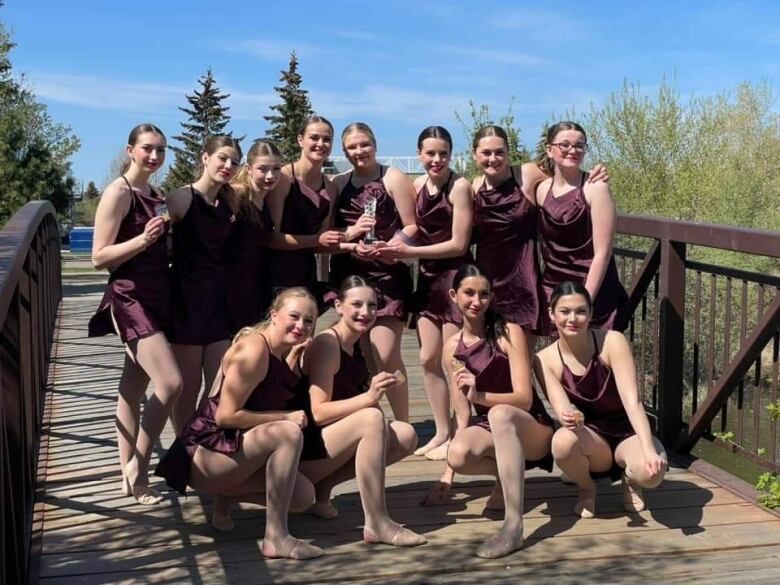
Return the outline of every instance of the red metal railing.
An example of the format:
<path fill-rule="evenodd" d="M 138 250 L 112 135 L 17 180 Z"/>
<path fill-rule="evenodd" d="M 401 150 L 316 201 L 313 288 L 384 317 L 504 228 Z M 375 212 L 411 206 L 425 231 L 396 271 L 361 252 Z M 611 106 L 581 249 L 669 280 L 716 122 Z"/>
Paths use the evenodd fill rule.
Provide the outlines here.
<path fill-rule="evenodd" d="M 29 565 L 38 450 L 49 361 L 57 309 L 62 296 L 61 281 L 59 232 L 54 207 L 47 201 L 28 203 L 9 220 L 0 232 L 0 527 L 0 583 L 26 583 Z"/>

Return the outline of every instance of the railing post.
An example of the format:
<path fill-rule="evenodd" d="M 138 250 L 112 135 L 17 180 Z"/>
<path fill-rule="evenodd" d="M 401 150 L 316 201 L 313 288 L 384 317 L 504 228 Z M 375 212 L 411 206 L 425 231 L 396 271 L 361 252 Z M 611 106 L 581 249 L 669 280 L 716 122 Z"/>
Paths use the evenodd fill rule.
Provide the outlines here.
<path fill-rule="evenodd" d="M 683 392 L 684 326 L 685 304 L 685 271 L 686 243 L 662 239 L 661 244 L 661 256 L 659 272 L 659 331 L 658 344 L 659 368 L 658 433 L 661 440 L 668 448 L 676 443 L 683 425 L 682 410 Z"/>

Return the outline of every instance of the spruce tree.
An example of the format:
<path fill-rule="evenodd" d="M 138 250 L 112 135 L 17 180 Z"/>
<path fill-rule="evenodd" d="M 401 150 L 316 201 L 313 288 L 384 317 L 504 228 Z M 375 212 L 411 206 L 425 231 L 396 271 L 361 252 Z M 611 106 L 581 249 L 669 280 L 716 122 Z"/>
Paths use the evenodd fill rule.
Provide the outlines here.
<path fill-rule="evenodd" d="M 210 67 L 204 75 L 198 79 L 199 87 L 194 90 L 193 94 L 185 96 L 191 107 L 179 107 L 179 110 L 187 114 L 189 120 L 181 123 L 182 131 L 180 135 L 174 135 L 173 138 L 179 142 L 180 146 L 169 145 L 175 157 L 161 186 L 162 190 L 166 192 L 196 180 L 199 162 L 207 136 L 225 134 L 224 130 L 230 119 L 227 114 L 229 107 L 223 105 L 223 101 L 231 94 L 220 93 Z"/>
<path fill-rule="evenodd" d="M 83 194 L 83 198 L 88 200 L 89 199 L 95 199 L 100 196 L 100 192 L 97 187 L 93 180 L 89 182 Z"/>
<path fill-rule="evenodd" d="M 280 81 L 284 84 L 273 88 L 281 97 L 282 103 L 270 106 L 275 114 L 262 117 L 271 125 L 264 135 L 266 139 L 274 143 L 279 148 L 284 161 L 293 161 L 299 156 L 300 150 L 297 141 L 298 132 L 305 119 L 313 113 L 307 90 L 301 89 L 302 77 L 297 71 L 298 61 L 296 54 L 292 51 L 290 59 L 288 70 L 281 72 Z"/>

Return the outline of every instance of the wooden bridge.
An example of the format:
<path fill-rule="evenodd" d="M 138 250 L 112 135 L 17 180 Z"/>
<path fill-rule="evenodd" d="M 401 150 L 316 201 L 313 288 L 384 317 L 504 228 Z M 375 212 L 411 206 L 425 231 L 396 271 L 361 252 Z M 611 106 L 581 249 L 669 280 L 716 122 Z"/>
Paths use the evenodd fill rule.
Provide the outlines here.
<path fill-rule="evenodd" d="M 491 561 L 474 558 L 473 549 L 500 525 L 500 517 L 483 510 L 492 483 L 488 477 L 457 477 L 451 505 L 424 508 L 418 504 L 441 470 L 441 464 L 412 456 L 388 469 L 388 502 L 393 517 L 427 536 L 429 544 L 409 551 L 360 543 L 362 515 L 354 481 L 339 487 L 335 502 L 341 513 L 337 520 L 325 521 L 302 515 L 289 519 L 293 533 L 327 549 L 325 557 L 305 563 L 263 559 L 259 549 L 264 514 L 262 508 L 246 505 L 236 514 L 236 530 L 226 535 L 209 527 L 210 500 L 194 493 L 185 498 L 171 492 L 159 507 L 143 507 L 121 494 L 114 426 L 116 388 L 123 358 L 117 338 L 87 339 L 85 326 L 102 293 L 106 275 L 67 269 L 60 288 L 60 254 L 53 208 L 37 202 L 21 209 L 0 235 L 0 497 L 2 583 L 438 583 L 642 583 L 646 582 L 773 583 L 780 582 L 780 516 L 755 504 L 755 489 L 725 472 L 687 455 L 695 436 L 712 437 L 712 429 L 734 430 L 734 438 L 723 445 L 768 469 L 777 469 L 776 421 L 748 407 L 778 400 L 778 293 L 772 276 L 742 273 L 725 276 L 687 258 L 678 232 L 658 233 L 646 250 L 624 250 L 623 279 L 632 284 L 632 335 L 648 410 L 674 454 L 675 464 L 661 488 L 647 492 L 648 511 L 629 515 L 622 510 L 619 485 L 599 484 L 598 518 L 582 521 L 571 514 L 577 488 L 561 483 L 557 473 L 531 472 L 527 481 L 525 509 L 526 548 L 508 557 Z M 709 302 L 721 302 L 713 312 L 726 318 L 725 292 L 708 282 L 712 275 L 748 282 L 747 299 L 753 298 L 751 286 L 762 287 L 761 303 L 746 303 L 758 316 L 742 311 L 732 319 L 737 332 L 725 345 L 722 331 L 711 338 L 695 313 L 709 314 Z M 432 433 L 417 359 L 414 332 L 406 332 L 402 351 L 409 368 L 412 419 L 423 440 Z M 764 248 L 749 253 L 780 256 L 780 235 L 762 234 Z M 676 268 L 694 272 L 681 296 L 668 279 Z M 683 357 L 665 354 L 663 336 L 690 322 L 672 348 Z M 651 223 L 632 224 L 633 218 L 621 218 L 624 233 L 650 230 Z M 690 376 L 697 376 L 696 397 L 682 390 Z M 159 456 L 172 438 L 168 428 L 156 450 Z M 690 361 L 688 345 L 705 349 Z M 678 362 L 680 372 L 669 374 L 663 368 Z M 668 387 L 677 375 L 682 381 L 679 391 Z M 717 230 L 691 237 L 720 237 Z M 690 296 L 696 309 L 685 308 Z"/>

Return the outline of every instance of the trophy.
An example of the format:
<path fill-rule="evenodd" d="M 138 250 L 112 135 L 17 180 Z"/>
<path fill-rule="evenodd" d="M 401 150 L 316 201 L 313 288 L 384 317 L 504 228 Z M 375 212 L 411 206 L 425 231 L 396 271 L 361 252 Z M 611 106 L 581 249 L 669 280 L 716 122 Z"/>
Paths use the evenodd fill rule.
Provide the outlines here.
<path fill-rule="evenodd" d="M 376 214 L 377 198 L 372 196 L 365 201 L 364 212 L 367 216 L 374 217 Z M 363 239 L 363 243 L 368 246 L 376 244 L 376 238 L 373 225 L 366 233 Z"/>

